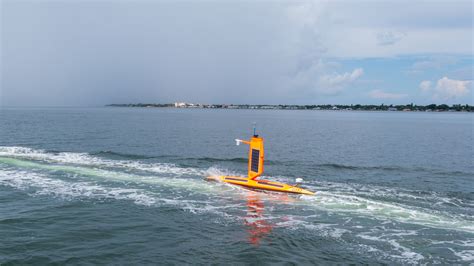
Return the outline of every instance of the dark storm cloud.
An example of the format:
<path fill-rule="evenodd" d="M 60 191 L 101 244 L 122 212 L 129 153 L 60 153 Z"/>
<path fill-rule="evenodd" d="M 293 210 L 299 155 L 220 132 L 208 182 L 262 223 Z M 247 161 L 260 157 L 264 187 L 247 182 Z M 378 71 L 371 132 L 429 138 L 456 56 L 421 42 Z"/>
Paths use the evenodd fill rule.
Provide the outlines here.
<path fill-rule="evenodd" d="M 277 86 L 275 78 L 282 74 L 280 68 L 288 53 L 272 43 L 281 43 L 283 22 L 279 17 L 285 17 L 278 4 L 268 6 L 263 4 L 242 4 L 146 2 L 52 2 L 20 2 L 6 1 L 3 6 L 2 50 L 3 54 L 3 97 L 5 105 L 91 105 L 118 102 L 168 102 L 178 100 L 206 102 L 254 102 L 246 97 L 253 95 L 272 98 L 264 89 Z"/>

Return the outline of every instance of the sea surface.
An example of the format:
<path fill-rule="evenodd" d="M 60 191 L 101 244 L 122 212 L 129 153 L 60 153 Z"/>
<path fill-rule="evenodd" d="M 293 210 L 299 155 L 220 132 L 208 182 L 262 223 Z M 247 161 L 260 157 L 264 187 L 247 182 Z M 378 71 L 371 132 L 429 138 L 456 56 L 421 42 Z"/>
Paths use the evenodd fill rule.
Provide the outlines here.
<path fill-rule="evenodd" d="M 474 264 L 474 115 L 470 113 L 439 113 L 271 110 L 228 110 L 157 108 L 4 108 L 0 109 L 0 264 L 210 264 L 325 264 L 332 263 L 379 264 Z M 252 122 L 257 122 L 257 133 L 265 138 L 266 158 L 264 178 L 291 183 L 298 177 L 304 178 L 303 186 L 316 192 L 316 196 L 294 196 L 259 192 L 203 180 L 207 175 L 247 175 L 247 145 L 235 146 L 234 138 L 247 139 L 252 135 Z"/>

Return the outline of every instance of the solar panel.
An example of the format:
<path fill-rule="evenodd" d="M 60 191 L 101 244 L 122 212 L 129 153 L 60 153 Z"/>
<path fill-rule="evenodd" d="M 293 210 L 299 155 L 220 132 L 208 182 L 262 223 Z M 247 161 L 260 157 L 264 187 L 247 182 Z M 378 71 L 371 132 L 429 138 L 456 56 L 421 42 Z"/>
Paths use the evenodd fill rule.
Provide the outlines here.
<path fill-rule="evenodd" d="M 251 167 L 251 171 L 256 172 L 258 172 L 259 166 L 259 156 L 260 150 L 254 149 L 252 149 Z"/>

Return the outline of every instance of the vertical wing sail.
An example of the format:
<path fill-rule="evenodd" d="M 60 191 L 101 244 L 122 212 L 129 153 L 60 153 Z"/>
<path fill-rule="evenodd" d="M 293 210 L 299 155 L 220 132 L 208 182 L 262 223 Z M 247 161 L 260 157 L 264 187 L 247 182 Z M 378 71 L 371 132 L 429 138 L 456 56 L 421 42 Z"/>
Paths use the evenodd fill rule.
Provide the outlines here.
<path fill-rule="evenodd" d="M 263 142 L 264 144 L 263 138 L 254 136 L 250 139 L 248 170 L 248 178 L 250 179 L 254 179 L 261 175 L 263 173 L 264 159 L 264 147 Z"/>

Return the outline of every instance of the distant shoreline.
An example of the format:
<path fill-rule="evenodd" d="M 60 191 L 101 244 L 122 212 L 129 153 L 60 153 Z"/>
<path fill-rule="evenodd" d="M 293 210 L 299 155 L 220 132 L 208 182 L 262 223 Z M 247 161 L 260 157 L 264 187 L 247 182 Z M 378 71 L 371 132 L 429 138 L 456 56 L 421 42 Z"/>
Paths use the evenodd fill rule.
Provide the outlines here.
<path fill-rule="evenodd" d="M 130 107 L 153 108 L 189 108 L 212 109 L 252 109 L 261 110 L 259 109 L 268 110 L 335 110 L 358 111 L 387 111 L 424 112 L 474 112 L 474 106 L 468 105 L 455 104 L 450 106 L 446 104 L 414 105 L 415 104 L 401 105 L 362 105 L 358 104 L 352 105 L 261 105 L 239 104 L 199 104 L 179 102 L 175 103 L 158 104 L 154 103 L 146 104 L 147 103 L 127 104 L 108 104 L 107 107 Z"/>

